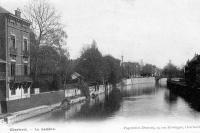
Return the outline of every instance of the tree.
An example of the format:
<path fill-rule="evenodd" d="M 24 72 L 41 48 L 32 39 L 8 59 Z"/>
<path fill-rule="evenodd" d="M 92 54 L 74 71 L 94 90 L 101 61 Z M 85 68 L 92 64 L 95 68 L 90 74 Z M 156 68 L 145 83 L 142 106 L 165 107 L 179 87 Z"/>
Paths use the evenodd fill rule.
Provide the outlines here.
<path fill-rule="evenodd" d="M 32 51 L 33 59 L 31 65 L 34 70 L 32 73 L 34 76 L 34 80 L 37 80 L 38 70 L 39 59 L 38 58 L 39 52 L 38 54 L 41 45 L 46 45 L 51 46 L 58 50 L 61 50 L 63 45 L 67 43 L 64 42 L 67 37 L 66 32 L 62 29 L 64 29 L 64 27 L 60 22 L 60 17 L 53 6 L 46 0 L 31 0 L 29 4 L 26 7 L 25 5 L 24 14 L 25 18 L 31 22 L 32 23 L 31 27 L 32 33 L 33 34 L 31 37 L 33 42 L 32 43 Z"/>
<path fill-rule="evenodd" d="M 103 66 L 102 66 L 104 74 L 104 80 L 108 82 L 108 83 L 115 84 L 120 81 L 120 80 L 122 76 L 120 65 L 120 60 L 116 59 L 113 57 L 109 55 L 105 56 L 103 58 Z"/>
<path fill-rule="evenodd" d="M 142 76 L 153 76 L 154 72 L 156 67 L 155 66 L 150 64 L 145 64 L 147 65 L 143 66 L 141 73 Z"/>
<path fill-rule="evenodd" d="M 181 70 L 178 69 L 176 65 L 175 67 L 175 65 L 171 63 L 171 61 L 169 61 L 169 63 L 164 67 L 162 72 L 163 74 L 164 75 L 168 77 L 168 78 L 179 77 L 180 77 Z"/>
<path fill-rule="evenodd" d="M 63 31 L 64 26 L 60 23 L 60 17 L 53 6 L 46 0 L 31 0 L 29 4 L 26 7 L 25 5 L 24 14 L 25 18 L 32 22 L 31 28 L 34 33 L 35 33 L 38 45 L 44 44 L 53 45 L 59 47 L 61 46 L 64 40 L 63 39 L 67 37 L 67 36 L 64 30 Z"/>
<path fill-rule="evenodd" d="M 57 75 L 60 76 L 61 80 L 61 82 L 65 85 L 67 81 L 68 79 L 69 81 L 70 76 L 73 72 L 73 66 L 74 68 L 73 63 L 73 61 L 71 60 L 69 60 L 69 54 L 67 49 L 61 49 L 59 55 L 60 56 L 59 59 L 59 63 L 57 67 L 58 67 Z"/>
<path fill-rule="evenodd" d="M 46 46 L 41 46 L 38 52 L 38 73 L 41 74 L 55 74 L 58 70 L 59 69 L 58 66 L 60 62 L 59 61 L 60 56 L 59 55 L 57 51 L 50 46 L 44 45 Z"/>
<path fill-rule="evenodd" d="M 34 33 L 35 32 L 30 32 L 30 58 L 31 56 L 30 61 L 30 73 L 32 77 L 35 77 L 36 66 L 35 62 L 36 64 L 38 54 L 36 53 L 38 53 L 38 49 L 36 45 L 37 43 L 36 37 Z"/>
<path fill-rule="evenodd" d="M 87 48 L 83 48 L 81 56 L 76 67 L 76 71 L 85 77 L 86 81 L 93 82 L 101 82 L 103 77 L 102 66 L 102 55 L 100 51 L 98 49 L 94 40 L 91 45 Z"/>

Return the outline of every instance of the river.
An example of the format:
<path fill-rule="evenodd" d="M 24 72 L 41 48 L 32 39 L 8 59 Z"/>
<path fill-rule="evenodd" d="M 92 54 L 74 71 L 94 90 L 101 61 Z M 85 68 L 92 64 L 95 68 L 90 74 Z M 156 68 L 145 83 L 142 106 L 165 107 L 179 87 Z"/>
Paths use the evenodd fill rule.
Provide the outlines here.
<path fill-rule="evenodd" d="M 194 101 L 187 102 L 188 100 L 174 94 L 167 89 L 166 84 L 166 79 L 163 79 L 156 84 L 152 79 L 150 79 L 143 82 L 136 82 L 135 81 L 133 85 L 130 79 L 126 82 L 130 84 L 124 86 L 117 91 L 112 91 L 109 95 L 101 94 L 94 99 L 92 99 L 88 102 L 79 103 L 71 106 L 69 109 L 55 111 L 38 116 L 18 123 L 18 124 L 33 123 L 37 124 L 40 123 L 54 123 L 63 125 L 67 124 L 86 123 L 90 124 L 93 123 L 101 123 L 103 122 L 108 123 L 125 124 L 136 123 L 140 122 L 148 124 L 154 123 L 165 124 L 196 123 L 200 122 L 200 112 L 198 111 L 200 103 L 199 104 Z"/>

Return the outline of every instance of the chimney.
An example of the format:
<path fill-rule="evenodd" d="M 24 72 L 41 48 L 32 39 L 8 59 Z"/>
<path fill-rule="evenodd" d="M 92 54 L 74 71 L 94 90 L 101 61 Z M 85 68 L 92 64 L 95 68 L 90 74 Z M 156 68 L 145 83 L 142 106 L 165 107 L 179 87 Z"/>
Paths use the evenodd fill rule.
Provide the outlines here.
<path fill-rule="evenodd" d="M 19 8 L 18 7 L 15 11 L 15 16 L 19 17 L 20 19 L 21 17 L 21 12 Z"/>

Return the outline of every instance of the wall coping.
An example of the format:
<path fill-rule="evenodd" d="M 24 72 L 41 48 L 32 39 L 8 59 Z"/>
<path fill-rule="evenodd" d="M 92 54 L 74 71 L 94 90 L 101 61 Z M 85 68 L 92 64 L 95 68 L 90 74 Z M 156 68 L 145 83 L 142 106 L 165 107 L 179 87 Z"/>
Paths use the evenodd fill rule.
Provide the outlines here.
<path fill-rule="evenodd" d="M 66 90 L 58 90 L 60 91 L 56 91 L 44 92 L 36 94 L 30 94 L 33 95 L 39 95 L 42 94 L 40 95 L 45 94 L 58 92 L 64 92 Z"/>

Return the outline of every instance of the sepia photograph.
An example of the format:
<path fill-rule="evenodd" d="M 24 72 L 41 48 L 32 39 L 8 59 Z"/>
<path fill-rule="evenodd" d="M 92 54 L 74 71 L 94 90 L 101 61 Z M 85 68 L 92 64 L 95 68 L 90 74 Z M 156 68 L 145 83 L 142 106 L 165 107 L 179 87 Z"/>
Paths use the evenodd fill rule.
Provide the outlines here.
<path fill-rule="evenodd" d="M 0 133 L 81 133 L 85 132 L 90 133 L 103 133 L 108 132 L 121 133 L 136 133 L 140 132 L 151 133 L 157 132 L 168 133 L 200 133 L 200 0 L 0 0 Z"/>

